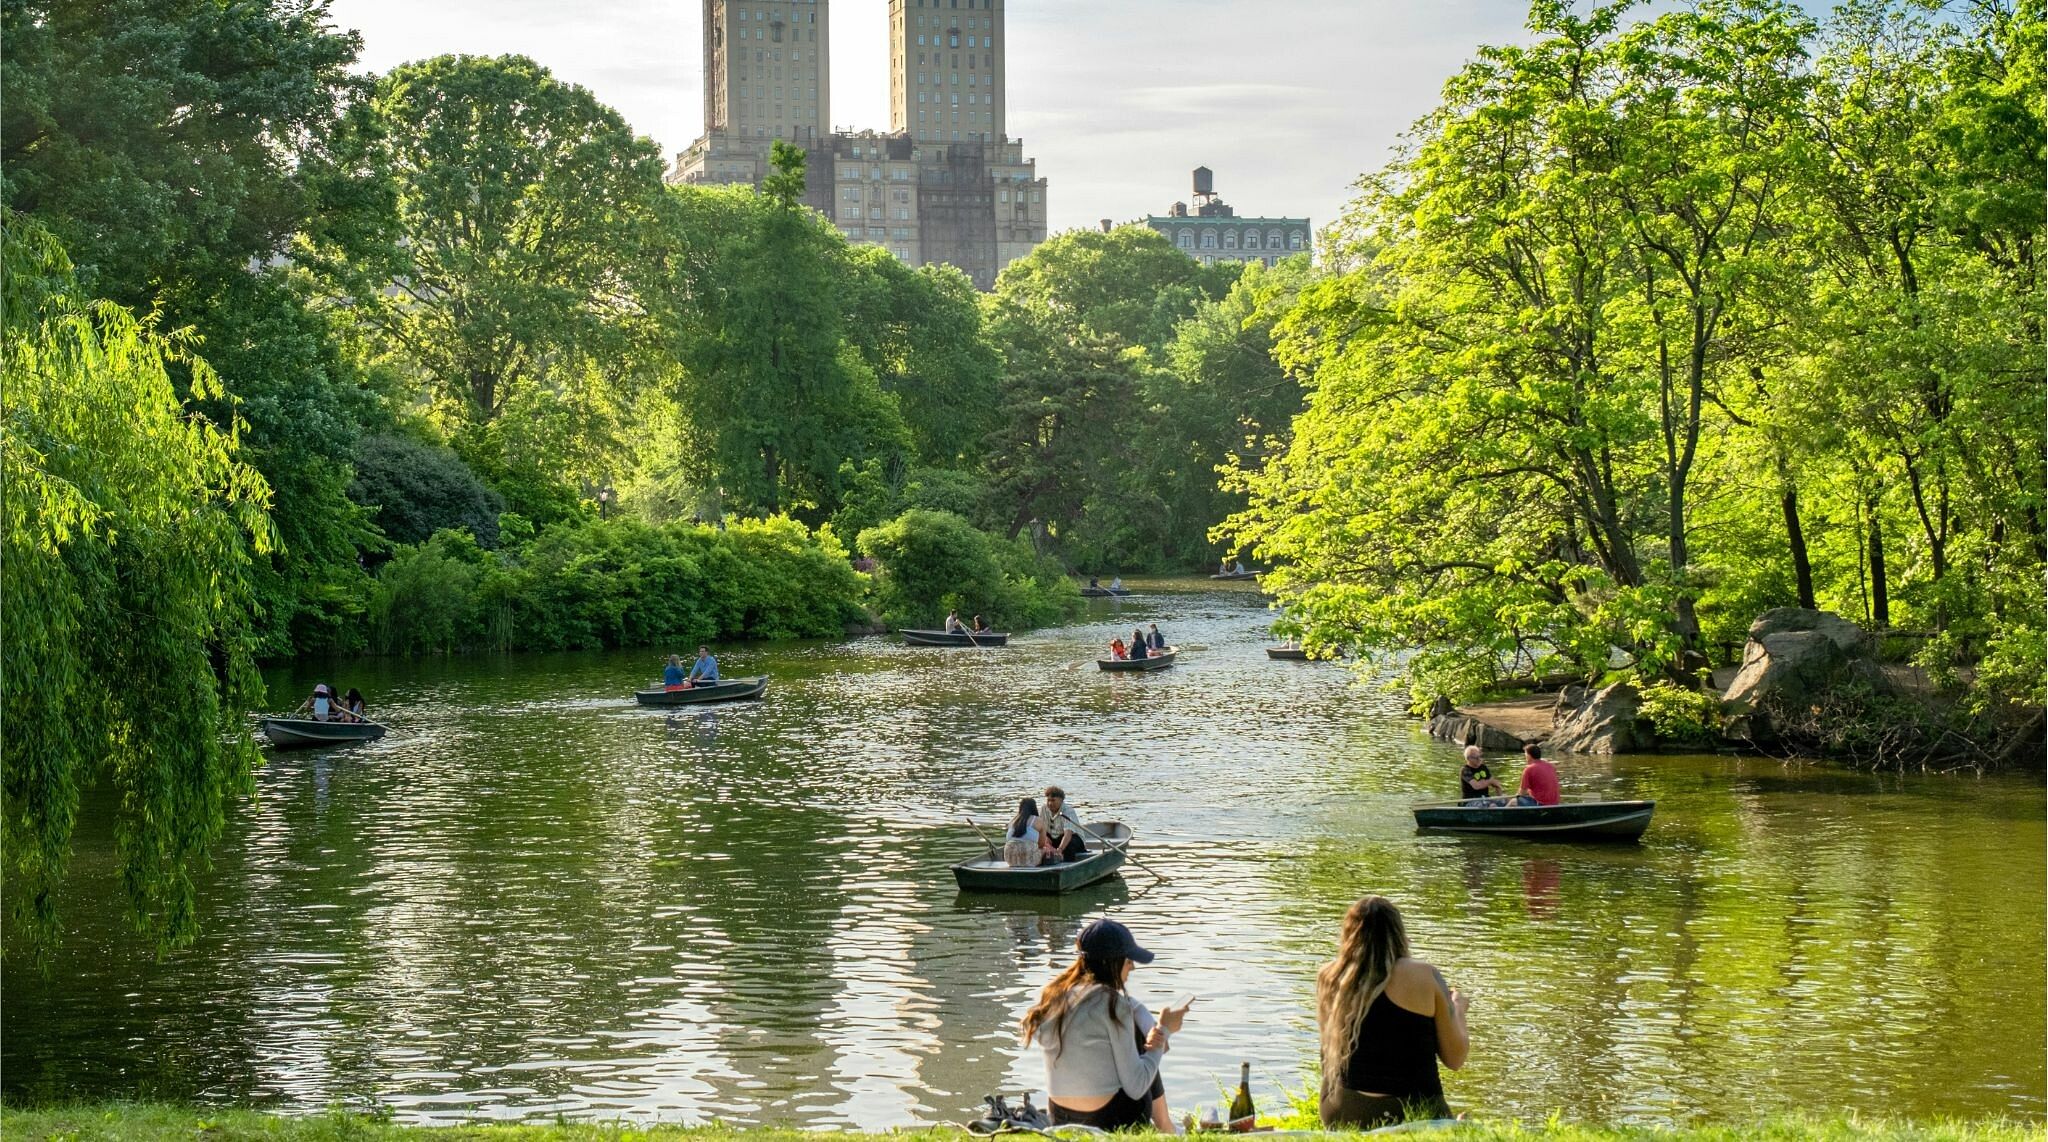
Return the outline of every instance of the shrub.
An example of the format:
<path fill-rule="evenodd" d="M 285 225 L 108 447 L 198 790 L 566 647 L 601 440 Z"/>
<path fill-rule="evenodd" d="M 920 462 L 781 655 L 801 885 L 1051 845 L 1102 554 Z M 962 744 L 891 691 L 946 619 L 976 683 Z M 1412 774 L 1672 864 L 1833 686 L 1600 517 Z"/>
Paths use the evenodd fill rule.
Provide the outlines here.
<path fill-rule="evenodd" d="M 444 528 L 422 545 L 400 547 L 381 569 L 370 597 L 371 646 L 383 653 L 443 653 L 482 645 L 484 632 L 482 582 L 489 557 L 468 532 Z"/>
<path fill-rule="evenodd" d="M 1699 745 L 1710 744 L 1718 739 L 1722 720 L 1720 700 L 1712 691 L 1681 686 L 1668 680 L 1659 680 L 1640 689 L 1640 715 L 1652 725 L 1659 737 L 1672 742 Z"/>
<path fill-rule="evenodd" d="M 503 499 L 485 485 L 452 450 L 401 435 L 383 434 L 362 438 L 355 454 L 355 480 L 347 492 L 352 501 L 375 510 L 375 524 L 396 544 L 422 544 L 441 529 L 465 529 L 487 547 L 498 543 L 498 514 L 505 509 Z"/>
<path fill-rule="evenodd" d="M 1039 557 L 1023 541 L 1003 542 L 973 528 L 965 519 L 951 512 L 914 509 L 858 536 L 859 550 L 880 565 L 873 589 L 878 611 L 894 625 L 936 624 L 949 610 L 981 615 L 998 626 L 1027 627 L 1055 621 L 1079 609 L 1079 595 L 1057 566 Z"/>

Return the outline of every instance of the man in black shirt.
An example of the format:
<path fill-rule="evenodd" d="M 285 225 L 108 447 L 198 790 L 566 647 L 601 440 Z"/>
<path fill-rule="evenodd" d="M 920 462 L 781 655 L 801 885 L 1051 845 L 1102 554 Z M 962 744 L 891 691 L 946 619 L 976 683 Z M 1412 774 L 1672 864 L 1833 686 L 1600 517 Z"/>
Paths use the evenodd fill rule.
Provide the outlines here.
<path fill-rule="evenodd" d="M 1464 750 L 1464 764 L 1460 773 L 1461 800 L 1479 799 L 1500 794 L 1501 784 L 1493 777 L 1483 758 L 1482 750 L 1476 745 L 1467 745 Z"/>

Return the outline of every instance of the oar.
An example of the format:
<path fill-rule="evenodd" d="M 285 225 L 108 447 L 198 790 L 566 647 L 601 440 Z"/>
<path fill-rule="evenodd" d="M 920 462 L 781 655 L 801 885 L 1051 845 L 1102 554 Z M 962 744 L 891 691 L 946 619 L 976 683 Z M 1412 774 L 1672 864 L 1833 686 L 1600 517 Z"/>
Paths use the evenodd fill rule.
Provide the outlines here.
<path fill-rule="evenodd" d="M 1168 881 L 1167 877 L 1139 861 L 1130 851 L 1128 845 L 1119 846 L 1099 836 L 1072 818 L 1066 818 L 1069 824 L 1084 835 L 1106 848 L 1121 852 L 1130 862 L 1162 882 Z"/>
<path fill-rule="evenodd" d="M 995 846 L 978 824 L 970 816 L 963 814 L 964 818 L 984 841 L 991 858 L 995 859 L 998 854 Z"/>

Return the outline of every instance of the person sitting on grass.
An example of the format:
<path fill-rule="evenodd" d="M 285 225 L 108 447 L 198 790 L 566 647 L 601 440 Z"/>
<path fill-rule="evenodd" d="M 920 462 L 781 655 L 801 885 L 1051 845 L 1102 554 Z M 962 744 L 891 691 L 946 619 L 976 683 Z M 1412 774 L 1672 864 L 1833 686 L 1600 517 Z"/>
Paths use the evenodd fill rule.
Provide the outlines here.
<path fill-rule="evenodd" d="M 1046 987 L 1022 1020 L 1023 1042 L 1040 1046 L 1045 1057 L 1052 1124 L 1086 1126 L 1105 1131 L 1151 1127 L 1162 1133 L 1176 1133 L 1158 1072 L 1171 1035 L 1180 1031 L 1187 1007 L 1167 1007 L 1155 1018 L 1125 990 L 1133 965 L 1151 963 L 1153 954 L 1139 946 L 1126 926 L 1106 918 L 1093 921 L 1077 936 L 1077 958 Z"/>
<path fill-rule="evenodd" d="M 1465 996 L 1449 987 L 1436 967 L 1411 955 L 1400 913 L 1390 901 L 1376 895 L 1356 900 L 1342 919 L 1337 954 L 1317 974 L 1317 1000 L 1322 1080 L 1319 1110 L 1324 1127 L 1375 1129 L 1409 1119 L 1450 1119 L 1437 1062 L 1454 1070 L 1463 1067 L 1469 1051 Z"/>

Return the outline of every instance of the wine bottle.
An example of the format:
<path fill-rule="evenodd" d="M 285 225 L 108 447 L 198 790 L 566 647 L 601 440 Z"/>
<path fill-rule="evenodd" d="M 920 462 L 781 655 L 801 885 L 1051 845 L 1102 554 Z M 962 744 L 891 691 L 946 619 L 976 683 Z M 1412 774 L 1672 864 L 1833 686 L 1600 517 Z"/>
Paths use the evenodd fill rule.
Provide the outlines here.
<path fill-rule="evenodd" d="M 1240 1084 L 1229 1108 L 1229 1119 L 1234 1124 L 1254 1116 L 1255 1109 L 1249 1089 L 1250 1064 L 1247 1060 L 1241 1064 Z"/>

